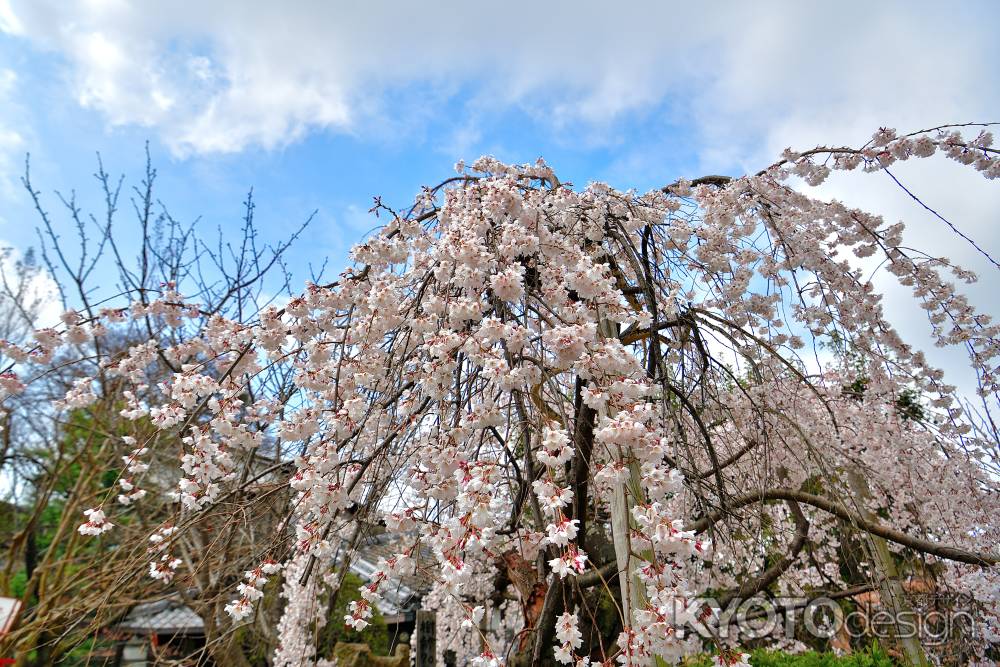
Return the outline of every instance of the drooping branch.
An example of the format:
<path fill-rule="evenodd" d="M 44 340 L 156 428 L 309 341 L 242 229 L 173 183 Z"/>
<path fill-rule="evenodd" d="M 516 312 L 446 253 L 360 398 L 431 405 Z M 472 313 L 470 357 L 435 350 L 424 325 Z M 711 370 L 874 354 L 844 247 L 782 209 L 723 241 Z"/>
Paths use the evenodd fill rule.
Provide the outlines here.
<path fill-rule="evenodd" d="M 945 559 L 981 566 L 992 566 L 997 564 L 1000 560 L 997 556 L 972 552 L 958 547 L 950 546 L 911 536 L 903 532 L 866 519 L 856 512 L 850 510 L 839 503 L 821 496 L 791 489 L 778 488 L 759 492 L 753 492 L 730 499 L 724 508 L 711 512 L 705 516 L 685 526 L 685 530 L 703 532 L 733 511 L 745 506 L 770 500 L 782 500 L 798 502 L 812 506 L 830 513 L 864 531 L 917 551 Z"/>

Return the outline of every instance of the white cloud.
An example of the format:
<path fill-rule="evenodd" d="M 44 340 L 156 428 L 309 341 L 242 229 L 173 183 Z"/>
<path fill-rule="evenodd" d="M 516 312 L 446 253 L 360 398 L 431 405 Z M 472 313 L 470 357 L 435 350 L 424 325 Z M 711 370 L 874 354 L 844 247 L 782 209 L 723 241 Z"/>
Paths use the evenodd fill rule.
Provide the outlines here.
<path fill-rule="evenodd" d="M 21 121 L 23 116 L 16 98 L 17 74 L 12 70 L 0 67 L 0 193 L 8 198 L 18 184 L 15 175 L 20 168 L 18 163 L 22 159 L 26 145 L 25 136 L 25 127 Z M 0 6 L 0 21 L 3 17 L 2 6 Z"/>
<path fill-rule="evenodd" d="M 520 106 L 557 125 L 581 123 L 599 128 L 626 114 L 671 101 L 680 115 L 689 119 L 706 164 L 731 164 L 772 154 L 773 147 L 795 139 L 812 142 L 836 133 L 856 141 L 856 126 L 916 123 L 976 117 L 998 108 L 993 68 L 1000 52 L 990 32 L 1000 14 L 992 3 L 964 4 L 944 18 L 940 6 L 928 3 L 736 3 L 701 7 L 649 1 L 611 10 L 606 3 L 553 1 L 515 12 L 502 5 L 464 2 L 412 3 L 247 2 L 239 1 L 150 3 L 94 0 L 69 7 L 54 0 L 15 0 L 10 7 L 0 3 L 0 28 L 66 57 L 80 104 L 101 111 L 113 125 L 131 123 L 154 127 L 177 152 L 237 151 L 249 145 L 281 146 L 316 128 L 363 133 L 374 117 L 396 118 L 427 113 L 421 106 L 438 97 L 441 87 L 472 91 L 480 109 Z M 408 86 L 406 99 L 385 104 L 384 92 Z"/>
<path fill-rule="evenodd" d="M 22 26 L 13 11 L 8 0 L 0 0 L 0 31 L 11 34 L 18 34 L 22 31 Z"/>
<path fill-rule="evenodd" d="M 23 297 L 26 304 L 36 305 L 34 326 L 41 327 L 56 326 L 63 311 L 56 282 L 46 270 L 40 269 L 32 270 L 23 275 L 18 272 L 19 265 L 26 257 L 11 244 L 0 238 L 0 273 L 5 281 L 9 282 L 11 289 L 16 291 L 20 285 L 24 285 Z M 11 321 L 2 324 L 13 332 L 18 325 Z M 0 295 L 0 302 L 5 298 Z M 23 278 L 27 282 L 20 282 Z"/>

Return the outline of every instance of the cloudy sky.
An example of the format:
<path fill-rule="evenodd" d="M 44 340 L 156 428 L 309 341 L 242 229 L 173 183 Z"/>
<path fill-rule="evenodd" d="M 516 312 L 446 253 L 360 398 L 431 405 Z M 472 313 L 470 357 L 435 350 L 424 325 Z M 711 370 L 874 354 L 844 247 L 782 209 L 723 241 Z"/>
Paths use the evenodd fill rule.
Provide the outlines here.
<path fill-rule="evenodd" d="M 740 174 L 767 165 L 786 147 L 807 148 L 820 143 L 862 144 L 879 125 L 908 131 L 950 122 L 1000 121 L 1000 39 L 1000 5 L 994 2 L 933 3 L 905 2 L 606 3 L 553 0 L 528 6 L 501 3 L 178 0 L 157 3 L 121 0 L 0 0 L 0 242 L 23 249 L 35 242 L 33 213 L 18 180 L 30 151 L 35 182 L 45 192 L 77 190 L 85 204 L 93 200 L 96 152 L 112 171 L 138 177 L 147 139 L 160 176 L 160 197 L 177 217 L 228 230 L 239 218 L 241 199 L 252 184 L 265 234 L 274 239 L 317 209 L 309 241 L 295 250 L 296 264 L 343 264 L 347 248 L 374 223 L 365 214 L 374 194 L 401 206 L 422 185 L 446 178 L 455 162 L 488 153 L 516 163 L 544 157 L 564 179 L 580 184 L 595 179 L 641 190 L 708 173 Z M 901 165 L 896 175 L 991 252 L 1000 256 L 1000 187 L 950 163 Z M 820 192 L 909 221 L 916 237 L 984 272 L 987 286 L 998 277 L 963 241 L 945 232 L 884 176 L 839 175 Z M 996 312 L 995 296 L 983 285 L 972 296 Z M 897 299 L 889 300 L 904 323 L 915 316 Z"/>

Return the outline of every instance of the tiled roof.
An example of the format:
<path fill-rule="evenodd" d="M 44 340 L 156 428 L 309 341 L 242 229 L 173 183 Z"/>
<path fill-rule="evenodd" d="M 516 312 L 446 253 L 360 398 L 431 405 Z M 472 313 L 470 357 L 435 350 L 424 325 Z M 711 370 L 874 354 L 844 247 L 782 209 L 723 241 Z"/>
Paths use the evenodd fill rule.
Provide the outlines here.
<path fill-rule="evenodd" d="M 418 537 L 417 532 L 395 533 L 386 532 L 365 538 L 357 547 L 356 558 L 361 558 L 375 564 L 380 557 L 388 559 L 411 547 Z M 421 595 L 429 591 L 433 583 L 432 579 L 426 575 L 427 569 L 435 563 L 435 558 L 431 549 L 424 542 L 414 556 L 417 567 L 415 574 L 401 577 L 401 583 Z"/>
<path fill-rule="evenodd" d="M 413 574 L 404 576 L 382 591 L 382 597 L 376 604 L 384 614 L 392 615 L 412 610 L 418 606 L 419 600 L 430 588 L 432 582 L 420 572 L 433 562 L 433 553 L 422 545 L 416 557 L 417 571 Z M 381 533 L 365 537 L 358 546 L 351 560 L 351 571 L 367 582 L 375 572 L 379 558 L 389 559 L 395 555 L 411 547 L 416 538 L 416 533 Z"/>
<path fill-rule="evenodd" d="M 128 632 L 151 634 L 199 634 L 203 632 L 203 622 L 200 616 L 176 598 L 169 598 L 164 600 L 136 605 L 119 625 L 117 629 Z"/>
<path fill-rule="evenodd" d="M 199 634 L 203 632 L 203 622 L 196 612 L 175 597 L 135 606 L 118 626 L 121 631 L 148 634 Z M 433 552 L 422 544 L 415 558 L 418 570 L 413 574 L 402 577 L 400 581 L 383 592 L 383 597 L 378 606 L 384 614 L 398 614 L 415 609 L 421 597 L 430 589 L 432 582 L 424 573 L 434 562 Z M 358 546 L 351 563 L 351 571 L 367 582 L 375 570 L 380 557 L 388 559 L 412 546 L 417 536 L 416 532 L 404 533 L 388 533 L 384 532 L 364 538 Z"/>

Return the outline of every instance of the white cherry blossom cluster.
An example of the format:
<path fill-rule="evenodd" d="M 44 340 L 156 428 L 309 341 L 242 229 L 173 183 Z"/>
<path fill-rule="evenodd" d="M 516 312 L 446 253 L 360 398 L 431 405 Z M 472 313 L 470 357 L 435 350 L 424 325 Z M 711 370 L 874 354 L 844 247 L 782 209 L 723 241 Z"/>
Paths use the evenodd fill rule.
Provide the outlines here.
<path fill-rule="evenodd" d="M 567 613 L 559 616 L 556 620 L 556 635 L 557 643 L 554 654 L 557 661 L 563 664 L 570 664 L 585 665 L 589 664 L 589 659 L 577 660 L 573 652 L 582 646 L 582 634 L 578 628 L 578 618 L 576 613 Z"/>
<path fill-rule="evenodd" d="M 942 129 L 899 136 L 893 128 L 879 128 L 867 146 L 858 150 L 846 148 L 817 148 L 800 154 L 787 149 L 782 157 L 787 164 L 776 169 L 776 174 L 780 179 L 792 175 L 802 178 L 811 186 L 819 185 L 829 176 L 831 169 L 852 170 L 860 166 L 866 171 L 876 171 L 884 169 L 896 162 L 916 158 L 929 158 L 940 150 L 945 156 L 962 164 L 971 166 L 989 179 L 1000 178 L 1000 151 L 993 148 L 993 137 L 991 132 L 983 130 L 974 138 L 968 139 L 955 129 Z M 817 157 L 833 158 L 831 164 L 814 162 Z"/>
<path fill-rule="evenodd" d="M 149 453 L 149 447 L 136 447 L 127 455 L 121 457 L 125 467 L 125 471 L 118 481 L 122 493 L 118 495 L 117 499 L 120 504 L 127 506 L 144 498 L 147 494 L 147 490 L 139 487 L 137 479 L 149 470 L 149 464 L 141 458 Z M 137 441 L 133 436 L 122 436 L 123 443 L 134 447 Z"/>
<path fill-rule="evenodd" d="M 237 586 L 238 598 L 225 606 L 225 611 L 233 618 L 234 622 L 238 622 L 253 614 L 255 605 L 263 596 L 263 586 L 269 581 L 265 575 L 273 575 L 281 570 L 281 566 L 273 561 L 264 561 L 261 565 L 244 573 L 245 581 Z"/>
<path fill-rule="evenodd" d="M 181 559 L 172 554 L 170 550 L 171 538 L 179 529 L 175 526 L 168 524 L 157 528 L 148 538 L 150 544 L 148 551 L 150 555 L 149 576 L 166 584 L 172 580 L 177 570 L 182 563 Z"/>
<path fill-rule="evenodd" d="M 101 508 L 91 508 L 84 511 L 87 521 L 78 527 L 78 532 L 83 535 L 96 536 L 100 535 L 110 530 L 114 527 L 112 523 L 108 521 L 104 512 Z"/>

